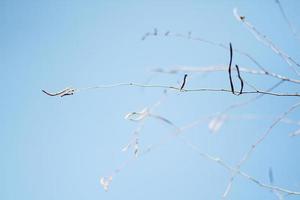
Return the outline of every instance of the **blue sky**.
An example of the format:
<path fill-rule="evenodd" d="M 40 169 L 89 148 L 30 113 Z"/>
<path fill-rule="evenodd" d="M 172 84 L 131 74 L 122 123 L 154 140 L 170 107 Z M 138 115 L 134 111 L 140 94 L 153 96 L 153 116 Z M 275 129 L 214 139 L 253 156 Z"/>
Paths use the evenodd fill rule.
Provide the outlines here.
<path fill-rule="evenodd" d="M 202 158 L 179 139 L 174 138 L 130 163 L 114 176 L 108 192 L 104 191 L 100 184 L 100 178 L 108 175 L 122 163 L 133 156 L 132 151 L 121 152 L 138 124 L 124 119 L 126 113 L 140 110 L 155 103 L 163 93 L 163 89 L 124 87 L 84 91 L 63 98 L 46 96 L 41 90 L 58 91 L 66 87 L 83 88 L 96 85 L 133 82 L 179 86 L 184 74 L 160 74 L 151 72 L 156 68 L 170 69 L 177 66 L 188 66 L 201 67 L 228 64 L 229 52 L 218 47 L 195 41 L 171 37 L 151 37 L 144 41 L 140 40 L 144 34 L 157 28 L 160 35 L 169 29 L 173 33 L 191 34 L 213 41 L 226 44 L 231 42 L 235 48 L 248 52 L 271 71 L 297 79 L 282 59 L 261 43 L 240 23 L 233 16 L 232 11 L 236 6 L 244 16 L 276 44 L 296 60 L 300 60 L 300 41 L 294 38 L 275 1 L 127 1 L 29 1 L 1 0 L 0 5 L 1 35 L 0 62 L 0 82 L 2 86 L 0 140 L 0 199 L 10 200 L 21 199 L 28 200 L 91 199 L 220 199 L 231 175 L 226 170 L 215 163 Z M 183 134 L 192 141 L 204 152 L 220 157 L 231 165 L 235 165 L 242 156 L 268 127 L 276 117 L 298 101 L 297 97 L 279 97 L 265 96 L 253 104 L 231 111 L 230 116 L 260 116 L 256 120 L 237 119 L 226 122 L 217 134 L 211 134 L 208 129 L 209 120 Z M 300 137 L 288 137 L 289 132 L 297 130 L 298 126 L 281 122 L 258 148 L 241 169 L 268 184 L 268 169 L 272 167 L 276 185 L 300 192 L 300 146 Z M 181 92 L 169 91 L 165 100 L 153 112 L 170 120 L 178 126 L 183 126 L 194 120 L 219 112 L 233 103 L 247 100 L 251 95 L 236 96 L 223 93 Z M 227 199 L 277 199 L 274 194 L 241 177 L 236 177 Z M 190 73 L 188 77 L 186 88 L 229 88 L 228 73 L 222 73 L 203 75 Z M 160 141 L 163 136 L 171 133 L 173 129 L 156 120 L 150 119 L 145 122 L 140 138 L 140 147 L 144 148 Z M 281 0 L 282 5 L 294 26 L 300 28 L 299 1 Z M 276 83 L 276 79 L 247 75 L 243 75 L 246 80 L 261 88 L 267 88 Z M 234 54 L 234 63 L 255 68 L 254 64 L 241 55 Z M 284 83 L 276 91 L 297 92 L 297 84 Z M 299 120 L 299 109 L 288 116 L 294 120 Z M 289 196 L 285 199 L 300 199 L 296 196 Z"/>

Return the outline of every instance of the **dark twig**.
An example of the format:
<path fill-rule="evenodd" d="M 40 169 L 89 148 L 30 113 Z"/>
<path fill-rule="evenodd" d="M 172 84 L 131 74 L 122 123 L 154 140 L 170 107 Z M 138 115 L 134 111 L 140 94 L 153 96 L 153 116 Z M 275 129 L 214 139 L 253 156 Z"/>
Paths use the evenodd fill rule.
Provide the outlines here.
<path fill-rule="evenodd" d="M 235 95 L 239 95 L 242 94 L 244 85 L 243 79 L 241 78 L 240 71 L 238 65 L 235 65 L 239 80 L 240 80 L 241 88 L 239 92 L 240 93 L 235 93 L 234 86 L 232 78 L 232 73 L 231 69 L 232 61 L 233 54 L 232 45 L 230 42 L 230 58 L 228 70 L 230 83 L 232 93 Z"/>
<path fill-rule="evenodd" d="M 180 91 L 182 91 L 186 83 L 186 79 L 188 75 L 186 73 L 184 76 L 183 82 L 180 88 Z"/>
<path fill-rule="evenodd" d="M 244 85 L 243 79 L 241 78 L 240 71 L 238 65 L 235 65 L 238 75 L 238 77 L 240 81 L 241 86 L 240 90 L 239 95 L 242 94 Z"/>
<path fill-rule="evenodd" d="M 232 59 L 233 55 L 232 50 L 232 45 L 230 42 L 230 58 L 228 70 L 230 83 L 232 93 L 235 94 L 234 89 L 234 85 L 233 84 L 231 71 Z"/>
<path fill-rule="evenodd" d="M 63 97 L 69 95 L 73 95 L 75 93 L 76 89 L 72 88 L 67 88 L 61 91 L 62 92 L 52 93 L 48 92 L 44 90 L 41 91 L 43 92 L 49 96 L 58 96 Z"/>

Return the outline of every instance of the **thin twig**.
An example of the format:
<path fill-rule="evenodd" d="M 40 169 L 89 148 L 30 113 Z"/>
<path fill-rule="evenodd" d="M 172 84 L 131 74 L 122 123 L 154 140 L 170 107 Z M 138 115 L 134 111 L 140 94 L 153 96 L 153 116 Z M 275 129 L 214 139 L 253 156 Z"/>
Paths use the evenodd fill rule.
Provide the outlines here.
<path fill-rule="evenodd" d="M 273 190 L 285 193 L 291 195 L 300 195 L 300 192 L 296 191 L 292 191 L 287 189 L 276 186 L 270 185 L 263 183 L 255 178 L 251 176 L 237 168 L 234 168 L 229 165 L 221 159 L 202 152 L 200 150 L 197 146 L 190 141 L 180 136 L 182 138 L 180 138 L 184 143 L 190 147 L 202 157 L 208 160 L 210 160 L 217 163 L 228 170 L 228 171 L 232 173 L 233 172 L 247 179 L 263 188 L 270 190 Z"/>
<path fill-rule="evenodd" d="M 248 21 L 247 21 L 245 17 L 240 15 L 237 10 L 236 7 L 233 11 L 234 15 L 238 21 L 242 22 L 251 32 L 255 37 L 257 40 L 261 42 L 268 47 L 275 53 L 285 60 L 285 61 L 290 67 L 297 75 L 300 75 L 300 73 L 294 68 L 293 64 L 299 67 L 300 67 L 300 64 L 297 62 L 291 57 L 280 49 L 266 36 L 261 33 Z"/>
<path fill-rule="evenodd" d="M 240 169 L 241 165 L 247 161 L 250 157 L 252 153 L 255 149 L 271 132 L 274 127 L 290 113 L 294 110 L 300 106 L 300 103 L 297 103 L 292 106 L 286 111 L 277 118 L 262 135 L 256 142 L 252 144 L 250 149 L 246 152 L 242 158 L 238 163 L 236 166 L 237 169 Z M 235 177 L 237 173 L 233 173 L 231 177 L 224 193 L 222 197 L 225 198 L 226 198 L 230 190 Z"/>
<path fill-rule="evenodd" d="M 279 0 L 275 0 L 275 4 L 276 2 L 278 6 L 281 14 L 284 20 L 288 25 L 294 37 L 299 40 L 299 36 L 298 38 L 297 32 L 293 25 L 288 18 L 282 6 L 280 1 Z"/>
<path fill-rule="evenodd" d="M 238 65 L 235 65 L 237 73 L 238 73 L 238 77 L 240 81 L 241 85 L 241 88 L 239 93 L 235 93 L 234 86 L 232 78 L 231 68 L 232 62 L 233 53 L 232 50 L 232 45 L 230 42 L 230 59 L 228 68 L 229 78 L 230 82 L 231 90 L 234 95 L 238 95 L 242 94 L 243 90 L 244 82 L 243 84 L 243 79 L 241 78 L 240 71 Z"/>
<path fill-rule="evenodd" d="M 165 37 L 166 36 L 173 37 L 182 38 L 195 41 L 202 42 L 211 45 L 216 46 L 223 49 L 228 50 L 229 50 L 228 46 L 224 44 L 212 41 L 199 37 L 193 37 L 188 34 L 176 33 L 172 33 L 169 31 L 167 31 L 168 34 L 164 34 L 162 35 L 156 34 L 156 35 L 150 32 L 146 33 L 143 38 L 146 39 L 149 37 L 154 36 L 156 37 L 161 36 Z M 260 69 L 266 73 L 271 73 L 265 68 L 252 56 L 250 54 L 238 49 L 234 48 L 233 51 L 238 53 L 246 57 L 250 60 Z"/>
<path fill-rule="evenodd" d="M 151 71 L 154 71 L 152 72 L 164 73 L 168 73 L 173 74 L 181 72 L 190 73 L 205 73 L 216 72 L 227 71 L 228 69 L 228 67 L 224 66 L 218 66 L 198 67 L 189 67 L 184 66 L 180 67 L 176 67 L 169 69 L 171 70 L 166 70 L 161 68 L 157 68 Z M 276 78 L 282 80 L 298 84 L 300 84 L 300 80 L 294 79 L 287 77 L 274 73 L 266 72 L 262 70 L 255 70 L 251 68 L 243 67 L 239 67 L 239 71 L 245 73 L 247 73 L 257 75 L 264 75 Z M 234 67 L 232 70 L 236 70 Z"/>
<path fill-rule="evenodd" d="M 145 155 L 156 148 L 160 147 L 162 145 L 167 141 L 175 137 L 179 138 L 182 141 L 199 155 L 205 159 L 212 161 L 218 164 L 226 169 L 231 173 L 235 173 L 243 177 L 261 187 L 268 190 L 281 192 L 286 194 L 293 195 L 300 195 L 300 192 L 294 191 L 289 190 L 281 187 L 266 184 L 260 181 L 246 173 L 237 168 L 234 168 L 229 165 L 224 161 L 217 157 L 212 156 L 206 153 L 201 152 L 200 148 L 184 137 L 182 135 L 183 132 L 193 127 L 194 127 L 195 123 L 192 123 L 177 129 L 169 135 L 173 137 L 170 137 L 166 138 L 155 145 L 152 145 L 144 151 L 140 153 L 140 157 Z M 129 159 L 123 163 L 117 170 L 114 170 L 114 176 L 117 173 L 131 162 L 135 160 L 136 159 Z"/>
<path fill-rule="evenodd" d="M 166 85 L 145 84 L 133 83 L 118 83 L 120 84 L 106 85 L 100 85 L 86 88 L 78 89 L 77 88 L 78 93 L 80 91 L 95 89 L 101 89 L 117 87 L 124 86 L 138 87 L 145 88 L 155 88 L 168 89 L 177 91 L 181 91 L 179 87 L 170 86 Z M 300 97 L 300 94 L 298 93 L 282 93 L 270 92 L 262 90 L 258 90 L 256 91 L 245 91 L 242 93 L 243 95 L 250 94 L 262 94 L 280 97 Z M 220 92 L 231 93 L 232 91 L 228 89 L 208 88 L 197 88 L 195 89 L 182 89 L 183 91 L 188 92 Z M 237 93 L 239 91 L 233 91 Z"/>
<path fill-rule="evenodd" d="M 235 94 L 234 85 L 233 84 L 231 71 L 232 59 L 233 55 L 232 50 L 232 45 L 230 42 L 230 59 L 228 69 L 229 78 L 230 82 L 231 91 L 234 95 Z"/>
<path fill-rule="evenodd" d="M 238 102 L 240 103 L 233 104 L 227 107 L 222 113 L 224 114 L 226 112 L 235 108 L 243 106 L 253 102 L 264 96 L 266 94 L 260 94 L 243 102 Z M 265 91 L 269 92 L 273 90 L 279 86 L 285 81 L 282 80 L 280 81 L 267 90 Z"/>
<path fill-rule="evenodd" d="M 240 74 L 240 71 L 238 65 L 235 65 L 237 71 L 238 77 L 240 81 L 241 86 L 239 87 L 241 87 L 238 95 L 242 94 L 243 93 L 244 83 L 244 82 Z"/>
<path fill-rule="evenodd" d="M 185 74 L 183 80 L 183 82 L 180 88 L 180 91 L 182 91 L 186 83 L 187 74 Z"/>
<path fill-rule="evenodd" d="M 219 126 L 225 122 L 225 120 L 229 120 L 229 118 L 227 114 L 226 113 L 236 108 L 247 105 L 257 100 L 265 95 L 266 94 L 258 94 L 258 95 L 245 101 L 236 103 L 231 105 L 227 107 L 215 117 L 212 120 L 209 124 L 210 126 L 213 122 L 213 125 L 219 124 Z M 269 92 L 273 90 L 284 82 L 282 79 L 281 81 L 277 83 L 267 90 Z M 213 133 L 215 129 L 212 129 L 216 127 L 214 125 L 213 128 L 211 128 L 213 131 Z M 223 117 L 226 116 L 226 118 Z M 219 123 L 216 123 L 217 122 Z"/>

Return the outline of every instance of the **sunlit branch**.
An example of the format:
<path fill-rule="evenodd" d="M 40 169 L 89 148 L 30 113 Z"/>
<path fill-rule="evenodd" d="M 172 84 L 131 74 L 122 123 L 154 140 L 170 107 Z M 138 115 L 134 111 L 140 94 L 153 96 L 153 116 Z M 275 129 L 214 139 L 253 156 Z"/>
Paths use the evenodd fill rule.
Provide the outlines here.
<path fill-rule="evenodd" d="M 222 43 L 219 43 L 209 40 L 199 37 L 192 36 L 191 32 L 187 33 L 189 34 L 175 33 L 170 32 L 172 31 L 167 31 L 167 32 L 160 34 L 158 33 L 154 34 L 154 32 L 148 32 L 145 34 L 144 35 L 144 40 L 148 38 L 153 36 L 156 37 L 172 37 L 181 38 L 189 40 L 196 41 L 204 43 L 221 48 L 227 50 L 225 51 L 229 50 L 228 46 Z M 233 51 L 242 55 L 246 57 L 252 62 L 260 69 L 266 73 L 270 73 L 267 69 L 260 64 L 256 59 L 248 53 L 236 48 L 233 48 Z"/>
<path fill-rule="evenodd" d="M 300 75 L 298 71 L 294 67 L 293 65 L 300 67 L 300 64 L 297 62 L 291 57 L 276 46 L 269 38 L 258 31 L 256 27 L 253 26 L 250 22 L 246 20 L 246 17 L 239 14 L 236 8 L 233 11 L 234 15 L 238 21 L 242 22 L 251 32 L 255 37 L 257 40 L 261 42 L 268 47 L 275 53 L 285 60 L 285 61 L 290 67 L 297 75 Z"/>
<path fill-rule="evenodd" d="M 179 73 L 205 73 L 220 72 L 227 71 L 228 69 L 228 67 L 222 66 L 218 66 L 198 67 L 191 67 L 184 66 L 180 67 L 175 67 L 168 70 L 161 68 L 157 68 L 152 70 L 153 72 L 164 73 L 168 73 L 172 74 Z M 274 73 L 268 73 L 262 70 L 255 70 L 251 68 L 245 67 L 239 67 L 240 72 L 257 75 L 264 75 L 272 77 L 278 79 L 294 83 L 299 84 L 300 84 L 300 80 L 294 79 L 287 77 Z M 234 71 L 237 69 L 233 68 L 231 69 Z"/>

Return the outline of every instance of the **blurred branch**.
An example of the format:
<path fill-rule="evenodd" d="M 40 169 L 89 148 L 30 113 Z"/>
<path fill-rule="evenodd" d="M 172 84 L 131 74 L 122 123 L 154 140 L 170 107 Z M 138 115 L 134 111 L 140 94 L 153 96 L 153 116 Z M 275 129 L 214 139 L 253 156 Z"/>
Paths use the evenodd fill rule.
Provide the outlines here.
<path fill-rule="evenodd" d="M 240 169 L 241 165 L 245 163 L 250 157 L 252 153 L 260 143 L 266 139 L 266 138 L 271 132 L 275 126 L 289 114 L 294 110 L 300 106 L 300 103 L 297 103 L 292 106 L 286 111 L 277 118 L 261 136 L 256 142 L 252 144 L 250 149 L 246 152 L 242 158 L 238 163 L 236 166 L 237 169 Z M 223 195 L 223 198 L 226 198 L 230 190 L 235 177 L 237 173 L 233 173 L 230 179 L 225 191 Z"/>
<path fill-rule="evenodd" d="M 233 11 L 234 15 L 238 21 L 242 22 L 251 32 L 255 37 L 256 39 L 271 49 L 274 53 L 278 55 L 283 59 L 285 60 L 285 61 L 290 67 L 297 75 L 300 75 L 300 73 L 295 69 L 293 65 L 300 67 L 300 64 L 297 62 L 291 57 L 276 46 L 269 38 L 258 31 L 256 27 L 255 27 L 248 21 L 247 21 L 245 16 L 241 16 L 238 12 L 236 8 Z"/>
<path fill-rule="evenodd" d="M 188 34 L 177 33 L 173 33 L 170 31 L 166 31 L 165 33 L 159 34 L 157 31 L 157 29 L 155 29 L 154 32 L 149 32 L 145 33 L 142 39 L 142 40 L 146 40 L 149 37 L 172 37 L 181 38 L 189 40 L 201 42 L 214 46 L 227 50 L 229 50 L 228 46 L 222 43 L 219 43 L 212 41 L 199 37 L 193 37 L 191 32 L 188 32 Z M 265 68 L 252 56 L 250 54 L 238 49 L 234 48 L 233 51 L 242 55 L 246 57 L 251 61 L 260 69 L 266 73 L 271 73 Z"/>
<path fill-rule="evenodd" d="M 290 134 L 289 136 L 293 137 L 296 136 L 300 136 L 300 129 L 299 129 L 295 131 Z"/>
<path fill-rule="evenodd" d="M 275 0 L 275 2 L 278 6 L 281 14 L 284 20 L 288 25 L 294 37 L 299 40 L 299 35 L 298 37 L 297 32 L 293 25 L 288 18 L 282 6 L 280 1 L 279 0 Z"/>
<path fill-rule="evenodd" d="M 162 145 L 167 141 L 175 137 L 179 138 L 180 140 L 198 154 L 198 155 L 207 160 L 213 161 L 226 169 L 231 173 L 234 173 L 239 175 L 243 177 L 261 187 L 268 190 L 273 191 L 281 192 L 290 195 L 300 195 L 300 192 L 294 191 L 289 190 L 281 187 L 266 184 L 253 177 L 237 168 L 235 168 L 227 164 L 226 162 L 219 158 L 206 153 L 203 153 L 198 146 L 194 144 L 186 138 L 182 136 L 183 132 L 195 126 L 199 122 L 199 120 L 195 122 L 194 122 L 180 128 L 176 128 L 175 131 L 171 132 L 171 134 L 169 134 L 167 138 L 162 138 L 159 143 L 155 144 L 157 145 L 152 145 L 142 152 L 141 152 L 140 156 L 142 156 L 148 153 L 154 149 L 157 148 Z M 163 118 L 163 121 L 171 125 L 176 127 L 170 120 Z M 118 172 L 125 166 L 123 163 L 121 168 L 120 166 L 117 171 Z M 127 166 L 127 164 L 131 161 L 133 161 L 133 159 L 130 159 L 125 162 Z M 103 185 L 104 189 L 108 188 L 108 185 Z M 114 174 L 109 176 L 112 180 Z M 102 177 L 101 180 L 103 179 Z"/>
<path fill-rule="evenodd" d="M 180 67 L 176 67 L 169 69 L 171 70 L 166 70 L 162 68 L 157 68 L 151 71 L 154 71 L 152 72 L 164 73 L 168 73 L 173 74 L 181 72 L 186 73 L 203 73 L 218 72 L 227 71 L 228 69 L 228 67 L 222 66 L 218 66 L 198 67 L 187 67 L 184 66 Z M 252 74 L 257 75 L 264 75 L 272 77 L 278 79 L 294 83 L 299 84 L 300 84 L 300 80 L 294 79 L 289 78 L 275 73 L 266 72 L 262 70 L 255 70 L 251 68 L 243 67 L 239 67 L 240 72 Z M 232 70 L 234 71 L 237 69 L 233 68 Z"/>

